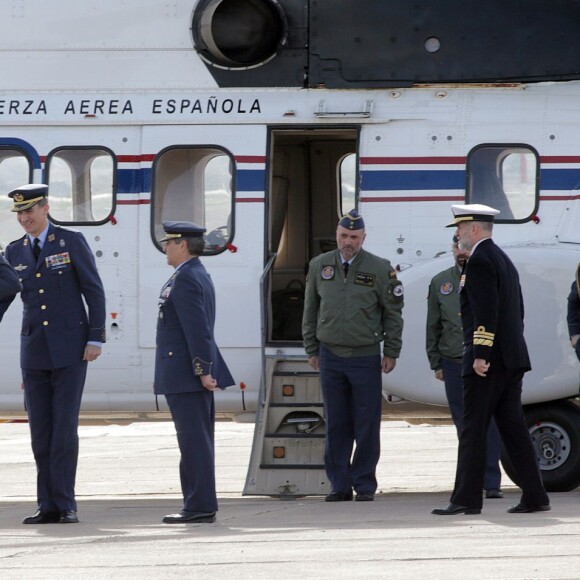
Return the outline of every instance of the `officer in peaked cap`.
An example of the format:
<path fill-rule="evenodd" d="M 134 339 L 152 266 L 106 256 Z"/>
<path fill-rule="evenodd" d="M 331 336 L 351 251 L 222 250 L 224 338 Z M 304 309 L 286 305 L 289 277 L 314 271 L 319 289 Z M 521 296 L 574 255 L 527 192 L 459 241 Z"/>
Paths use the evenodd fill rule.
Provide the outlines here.
<path fill-rule="evenodd" d="M 214 389 L 233 385 L 234 381 L 214 340 L 215 306 L 215 294 L 212 280 L 199 259 L 204 249 L 204 228 L 190 222 L 170 221 L 163 223 L 165 235 L 162 241 L 168 264 L 175 268 L 174 273 L 162 288 L 159 299 L 154 391 L 165 396 L 175 425 L 181 454 L 180 471 L 184 508 L 178 513 L 163 517 L 163 523 L 210 523 L 214 521 L 218 507 L 215 485 L 214 444 Z"/>
<path fill-rule="evenodd" d="M 364 219 L 353 209 L 339 220 L 336 233 L 337 249 L 320 255 L 310 262 L 306 287 L 302 329 L 305 349 L 311 366 L 319 372 L 325 407 L 326 433 L 325 466 L 332 490 L 324 500 L 328 502 L 351 501 L 355 490 L 357 501 L 373 501 L 377 486 L 376 468 L 380 455 L 380 434 L 382 391 L 382 372 L 392 372 L 401 349 L 403 294 L 403 287 L 389 261 L 364 251 L 365 228 Z"/>
<path fill-rule="evenodd" d="M 523 331 L 524 310 L 518 272 L 508 256 L 492 241 L 493 219 L 499 212 L 494 208 L 477 204 L 452 206 L 454 221 L 450 226 L 455 226 L 461 249 L 472 252 L 462 272 L 460 283 L 460 303 L 464 345 L 462 368 L 464 400 L 463 427 L 459 435 L 459 448 L 454 489 L 448 507 L 431 510 L 436 515 L 480 514 L 482 506 L 482 491 L 486 460 L 486 436 L 492 416 L 497 425 L 522 491 L 520 503 L 508 509 L 508 513 L 525 513 L 550 510 L 550 503 L 542 482 L 535 450 L 522 412 L 521 393 L 523 376 L 531 367 Z"/>
<path fill-rule="evenodd" d="M 23 287 L 21 296 L 24 304 L 20 359 L 32 446 L 37 468 L 37 513 L 22 520 L 24 524 L 78 523 L 77 508 L 74 490 L 78 455 L 78 419 L 88 364 L 100 355 L 105 336 L 105 294 L 92 252 L 81 233 L 54 226 L 49 222 L 48 187 L 42 183 L 20 186 L 8 194 L 14 204 L 12 210 L 17 213 L 17 220 L 26 232 L 24 236 L 8 245 L 4 256 L 18 273 Z"/>
<path fill-rule="evenodd" d="M 445 392 L 452 418 L 458 434 L 462 431 L 463 401 L 462 360 L 463 352 L 463 334 L 460 313 L 460 297 L 458 292 L 461 274 L 469 256 L 468 252 L 458 247 L 459 241 L 457 236 L 453 236 L 452 251 L 456 262 L 453 266 L 440 272 L 432 278 L 429 285 L 427 301 L 426 348 L 430 366 L 435 374 L 435 378 L 444 382 Z M 501 480 L 500 457 L 500 437 L 493 418 L 487 433 L 486 464 L 484 482 L 486 498 L 500 500 L 503 495 L 500 489 Z"/>
<path fill-rule="evenodd" d="M 7 196 L 13 200 L 13 206 L 10 211 L 17 212 L 28 210 L 46 198 L 48 193 L 48 186 L 44 184 L 28 184 L 17 188 L 9 193 Z"/>

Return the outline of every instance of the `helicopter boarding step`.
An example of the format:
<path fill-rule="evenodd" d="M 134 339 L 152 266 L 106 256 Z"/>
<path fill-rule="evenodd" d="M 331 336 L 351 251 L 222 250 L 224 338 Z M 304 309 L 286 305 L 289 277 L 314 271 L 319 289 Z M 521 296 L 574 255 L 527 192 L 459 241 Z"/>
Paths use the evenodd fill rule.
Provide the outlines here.
<path fill-rule="evenodd" d="M 326 476 L 324 464 L 325 432 L 324 408 L 318 373 L 312 369 L 305 358 L 282 359 L 278 357 L 266 357 L 265 385 L 257 412 L 256 427 L 244 495 L 265 495 L 277 497 L 298 497 L 308 495 L 325 495 L 331 490 Z"/>

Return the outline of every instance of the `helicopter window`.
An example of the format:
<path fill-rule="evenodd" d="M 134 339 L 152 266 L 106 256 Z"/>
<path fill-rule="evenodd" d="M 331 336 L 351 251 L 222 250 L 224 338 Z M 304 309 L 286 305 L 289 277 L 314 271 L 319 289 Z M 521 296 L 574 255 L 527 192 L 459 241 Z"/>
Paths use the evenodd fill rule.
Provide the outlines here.
<path fill-rule="evenodd" d="M 101 147 L 62 147 L 51 152 L 47 158 L 45 167 L 49 189 L 48 195 L 51 219 L 56 223 L 69 224 L 100 225 L 108 221 L 115 207 L 115 189 L 116 161 L 111 151 Z"/>
<path fill-rule="evenodd" d="M 340 217 L 355 207 L 355 189 L 356 167 L 357 156 L 355 153 L 351 153 L 344 156 L 339 164 L 339 184 L 340 198 L 339 202 L 340 212 Z"/>
<path fill-rule="evenodd" d="M 0 191 L 4 193 L 0 198 L 0 250 L 2 250 L 9 242 L 18 238 L 22 235 L 22 229 L 15 218 L 15 214 L 11 210 L 13 200 L 7 197 L 6 193 L 24 184 L 32 182 L 32 163 L 25 153 L 21 150 L 9 148 L 0 148 Z"/>
<path fill-rule="evenodd" d="M 232 156 L 223 149 L 215 147 L 190 147 L 180 146 L 166 149 L 158 155 L 153 165 L 152 194 L 153 239 L 161 250 L 161 247 L 157 241 L 163 237 L 162 222 L 167 221 L 190 221 L 206 228 L 204 255 L 211 255 L 219 253 L 224 250 L 233 237 L 233 201 L 234 161 Z"/>
<path fill-rule="evenodd" d="M 467 159 L 467 203 L 479 203 L 491 206 L 500 211 L 496 222 L 524 222 L 530 220 L 537 210 L 539 195 L 539 156 L 533 148 L 525 145 L 482 145 L 471 151 Z"/>

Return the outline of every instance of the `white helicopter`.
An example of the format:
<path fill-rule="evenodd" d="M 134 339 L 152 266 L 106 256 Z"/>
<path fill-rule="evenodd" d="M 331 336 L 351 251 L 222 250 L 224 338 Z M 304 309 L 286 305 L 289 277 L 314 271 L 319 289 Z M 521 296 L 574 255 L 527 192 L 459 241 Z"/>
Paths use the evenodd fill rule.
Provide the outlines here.
<path fill-rule="evenodd" d="M 580 7 L 571 3 L 557 7 L 550 0 L 530 0 L 525 8 L 493 0 L 482 6 L 453 0 L 441 0 L 434 8 L 401 1 L 351 0 L 176 0 L 168 5 L 154 0 L 27 1 L 0 4 L 0 244 L 22 236 L 5 193 L 26 182 L 48 182 L 52 222 L 83 231 L 93 250 L 107 291 L 108 337 L 103 356 L 90 367 L 83 403 L 84 411 L 153 414 L 166 406 L 152 395 L 157 293 L 170 273 L 159 243 L 162 220 L 189 219 L 208 228 L 205 264 L 216 286 L 218 314 L 216 338 L 239 384 L 217 395 L 217 410 L 232 415 L 255 412 L 277 367 L 273 364 L 304 357 L 300 334 L 301 300 L 306 265 L 316 254 L 333 248 L 337 218 L 355 205 L 367 223 L 367 249 L 396 263 L 406 288 L 404 346 L 396 371 L 384 379 L 385 397 L 446 405 L 444 387 L 432 376 L 424 349 L 427 286 L 432 275 L 451 265 L 448 223 L 451 203 L 482 202 L 502 210 L 494 236 L 519 267 L 526 306 L 526 334 L 534 369 L 525 379 L 524 404 L 548 488 L 571 489 L 580 483 L 579 367 L 566 332 L 566 299 L 580 256 L 580 149 L 578 142 L 580 79 L 576 41 L 580 26 Z M 23 410 L 18 363 L 20 311 L 16 301 L 0 324 L 0 413 Z"/>

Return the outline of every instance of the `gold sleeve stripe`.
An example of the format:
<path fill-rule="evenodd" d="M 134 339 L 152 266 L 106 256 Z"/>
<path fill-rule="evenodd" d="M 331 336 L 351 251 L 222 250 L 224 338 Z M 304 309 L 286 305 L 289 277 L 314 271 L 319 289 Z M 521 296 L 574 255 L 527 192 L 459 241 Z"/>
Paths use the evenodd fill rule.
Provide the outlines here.
<path fill-rule="evenodd" d="M 486 332 L 481 332 L 475 331 L 474 333 L 474 337 L 487 338 L 493 340 L 495 336 L 495 334 L 494 333 Z"/>
<path fill-rule="evenodd" d="M 474 345 L 482 346 L 486 346 L 493 347 L 494 340 L 495 336 L 495 333 L 487 332 L 484 326 L 479 326 L 474 332 Z"/>

